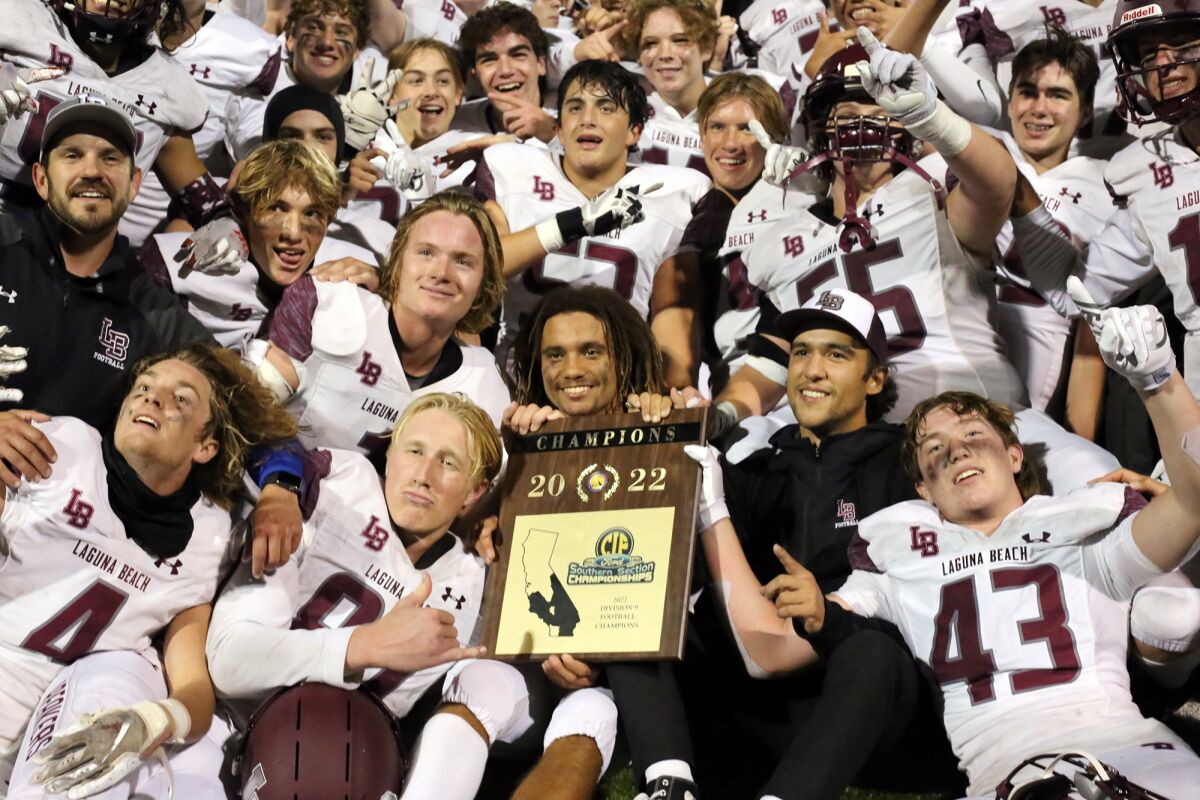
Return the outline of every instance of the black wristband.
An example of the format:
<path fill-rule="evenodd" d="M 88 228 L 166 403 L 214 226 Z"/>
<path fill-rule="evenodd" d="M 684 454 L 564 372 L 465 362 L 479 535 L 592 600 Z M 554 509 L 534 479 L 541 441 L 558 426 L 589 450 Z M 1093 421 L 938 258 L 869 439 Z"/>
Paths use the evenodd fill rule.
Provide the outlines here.
<path fill-rule="evenodd" d="M 583 223 L 582 208 L 576 207 L 557 213 L 556 222 L 562 235 L 564 242 L 578 241 L 588 235 Z"/>
<path fill-rule="evenodd" d="M 804 626 L 804 620 L 799 617 L 792 617 L 792 624 L 798 635 L 809 642 L 818 655 L 824 660 L 835 650 L 840 643 L 859 630 L 862 617 L 847 610 L 837 603 L 826 600 L 824 621 L 821 629 L 815 633 L 808 633 Z"/>
<path fill-rule="evenodd" d="M 271 485 L 275 485 L 285 489 L 299 496 L 301 492 L 301 480 L 296 476 L 285 471 L 277 471 L 272 473 L 263 480 L 261 489 Z"/>

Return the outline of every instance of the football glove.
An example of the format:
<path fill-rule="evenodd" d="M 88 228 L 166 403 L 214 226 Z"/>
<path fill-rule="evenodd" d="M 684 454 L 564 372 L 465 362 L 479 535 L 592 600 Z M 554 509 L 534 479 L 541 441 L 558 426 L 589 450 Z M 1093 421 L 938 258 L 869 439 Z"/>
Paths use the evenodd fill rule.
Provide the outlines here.
<path fill-rule="evenodd" d="M 346 144 L 358 151 L 367 148 L 393 112 L 387 103 L 402 72 L 398 69 L 389 71 L 384 79 L 372 87 L 370 83 L 374 68 L 375 58 L 369 57 L 364 60 L 360 71 L 350 92 L 338 98 L 344 120 Z"/>
<path fill-rule="evenodd" d="M 26 358 L 28 351 L 26 347 L 12 346 L 0 346 L 0 380 L 15 374 L 23 372 L 28 368 Z M 23 400 L 23 391 L 18 389 L 7 388 L 0 386 L 0 402 L 19 402 Z M 10 327 L 0 325 L 0 339 L 10 332 Z"/>
<path fill-rule="evenodd" d="M 655 183 L 643 190 L 638 187 L 612 187 L 581 206 L 560 212 L 553 218 L 538 224 L 535 230 L 546 253 L 552 253 L 567 243 L 589 236 L 598 236 L 636 224 L 644 219 L 641 198 L 662 187 L 663 183 Z"/>
<path fill-rule="evenodd" d="M 1176 367 L 1175 355 L 1171 347 L 1164 318 L 1155 306 L 1146 305 L 1123 308 L 1100 308 L 1078 277 L 1069 276 L 1066 283 L 1068 293 L 1093 331 L 1105 364 L 1126 379 L 1136 389 L 1147 392 L 1159 388 L 1170 378 Z"/>
<path fill-rule="evenodd" d="M 779 186 L 788 180 L 794 170 L 808 159 L 808 153 L 802 148 L 774 143 L 759 120 L 753 119 L 749 123 L 749 129 L 756 140 L 766 151 L 762 178 L 771 185 Z"/>
<path fill-rule="evenodd" d="M 113 786 L 149 758 L 166 759 L 160 747 L 167 743 L 182 743 L 190 728 L 190 715 L 179 700 L 169 699 L 161 702 L 146 701 L 127 707 L 121 707 L 83 715 L 72 725 L 55 734 L 44 750 L 34 758 L 42 766 L 32 779 L 52 794 L 65 794 L 71 800 L 90 796 Z"/>
<path fill-rule="evenodd" d="M 710 445 L 691 444 L 684 447 L 684 453 L 697 462 L 701 469 L 699 519 L 701 530 L 707 529 L 717 522 L 730 516 L 726 503 L 723 482 L 723 473 L 716 450 Z"/>
<path fill-rule="evenodd" d="M 27 69 L 20 69 L 10 64 L 2 64 L 0 68 L 0 124 L 17 117 L 27 111 L 36 113 L 38 109 L 38 101 L 33 97 L 29 84 L 58 77 L 65 73 L 65 69 L 58 67 L 50 67 Z"/>
<path fill-rule="evenodd" d="M 383 130 L 374 138 L 374 146 L 387 155 L 374 157 L 369 161 L 377 171 L 409 200 L 426 199 L 432 192 L 433 177 L 431 164 L 425 157 L 414 152 L 406 141 L 393 120 L 387 119 Z"/>
<path fill-rule="evenodd" d="M 172 259 L 180 265 L 178 274 L 182 280 L 194 269 L 202 274 L 222 276 L 236 274 L 245 260 L 249 258 L 249 247 L 236 220 L 229 217 L 221 217 L 213 220 L 191 234 L 183 243 Z"/>

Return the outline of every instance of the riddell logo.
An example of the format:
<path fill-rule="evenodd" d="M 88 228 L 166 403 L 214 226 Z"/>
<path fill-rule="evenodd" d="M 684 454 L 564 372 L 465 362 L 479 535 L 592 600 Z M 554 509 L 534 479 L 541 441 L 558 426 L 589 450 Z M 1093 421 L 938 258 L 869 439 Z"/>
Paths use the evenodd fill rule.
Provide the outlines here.
<path fill-rule="evenodd" d="M 1163 12 L 1160 6 L 1156 4 L 1150 4 L 1143 7 L 1129 10 L 1122 14 L 1120 21 L 1121 25 L 1137 20 L 1153 16 L 1162 16 Z"/>

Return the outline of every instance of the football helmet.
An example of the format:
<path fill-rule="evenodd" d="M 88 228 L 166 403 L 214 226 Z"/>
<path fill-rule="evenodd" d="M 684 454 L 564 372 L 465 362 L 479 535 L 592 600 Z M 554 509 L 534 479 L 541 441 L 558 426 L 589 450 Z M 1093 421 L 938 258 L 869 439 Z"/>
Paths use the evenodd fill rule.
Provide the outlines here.
<path fill-rule="evenodd" d="M 788 180 L 820 166 L 823 179 L 830 179 L 833 160 L 843 163 L 846 212 L 838 245 L 848 253 L 856 242 L 867 250 L 875 246 L 869 221 L 858 213 L 858 192 L 852 169 L 855 164 L 873 162 L 894 162 L 896 170 L 908 167 L 934 186 L 940 208 L 944 199 L 943 187 L 915 163 L 919 150 L 918 141 L 895 120 L 881 110 L 878 114 L 836 114 L 837 103 L 852 102 L 875 105 L 876 101 L 863 87 L 857 64 L 870 59 L 862 45 L 852 44 L 824 61 L 804 96 L 800 120 L 805 128 L 812 157 L 794 170 Z"/>
<path fill-rule="evenodd" d="M 1156 98 L 1148 85 L 1148 78 L 1155 73 L 1162 75 L 1179 65 L 1190 65 L 1200 79 L 1200 0 L 1179 0 L 1169 3 L 1146 0 L 1119 0 L 1107 42 L 1117 71 L 1117 88 L 1128 116 L 1140 126 L 1148 122 L 1159 121 L 1175 124 L 1200 113 L 1200 83 L 1188 91 L 1170 98 Z M 1155 66 L 1155 56 L 1148 54 L 1144 62 L 1139 55 L 1138 41 L 1155 36 L 1168 37 L 1179 45 L 1170 48 L 1174 58 L 1170 64 Z"/>
<path fill-rule="evenodd" d="M 348 690 L 317 683 L 305 683 L 279 691 L 260 707 L 250 722 L 236 767 L 243 800 L 292 800 L 296 797 L 394 799 L 401 791 L 406 768 L 402 742 L 394 716 L 374 695 L 362 690 Z"/>
<path fill-rule="evenodd" d="M 1081 751 L 1034 756 L 1018 765 L 997 788 L 996 800 L 1065 800 L 1073 796 L 1080 796 L 1089 800 L 1170 800 L 1129 780 L 1114 768 Z M 1042 769 L 1041 773 L 1031 778 L 1015 778 L 1028 767 Z M 1055 769 L 1062 764 L 1075 768 L 1062 773 Z"/>
<path fill-rule="evenodd" d="M 168 0 L 99 0 L 103 5 L 103 11 L 88 11 L 88 0 L 51 0 L 52 6 L 71 31 L 76 40 L 106 45 L 121 41 L 145 42 L 159 21 L 168 13 Z"/>

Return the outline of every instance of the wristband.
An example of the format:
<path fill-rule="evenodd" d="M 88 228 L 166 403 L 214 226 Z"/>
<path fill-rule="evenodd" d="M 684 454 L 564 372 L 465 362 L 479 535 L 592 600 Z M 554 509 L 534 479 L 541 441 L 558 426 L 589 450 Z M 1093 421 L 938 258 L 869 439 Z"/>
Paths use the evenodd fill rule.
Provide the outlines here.
<path fill-rule="evenodd" d="M 230 197 L 207 171 L 177 192 L 172 199 L 170 216 L 181 215 L 194 229 L 198 229 L 214 219 L 224 216 L 233 216 L 233 209 Z"/>
<path fill-rule="evenodd" d="M 191 725 L 190 713 L 182 702 L 172 697 L 157 703 L 165 709 L 172 722 L 172 736 L 167 740 L 169 744 L 182 744 L 190 733 Z"/>
<path fill-rule="evenodd" d="M 968 121 L 953 111 L 943 102 L 938 99 L 934 112 L 921 122 L 905 123 L 905 128 L 915 137 L 930 144 L 944 157 L 953 157 L 962 152 L 969 144 L 972 134 L 972 126 Z"/>
<path fill-rule="evenodd" d="M 809 642 L 820 658 L 827 659 L 841 642 L 857 631 L 857 615 L 846 610 L 840 604 L 826 600 L 824 621 L 821 629 L 815 633 L 808 633 L 804 626 L 804 620 L 799 617 L 792 617 L 792 625 L 799 636 Z"/>
<path fill-rule="evenodd" d="M 261 490 L 267 483 L 276 473 L 284 472 L 294 476 L 298 481 L 303 479 L 303 460 L 300 453 L 286 446 L 277 446 L 262 446 L 252 451 L 249 463 L 253 465 L 250 469 L 251 476 Z M 298 446 L 293 440 L 292 447 Z"/>

